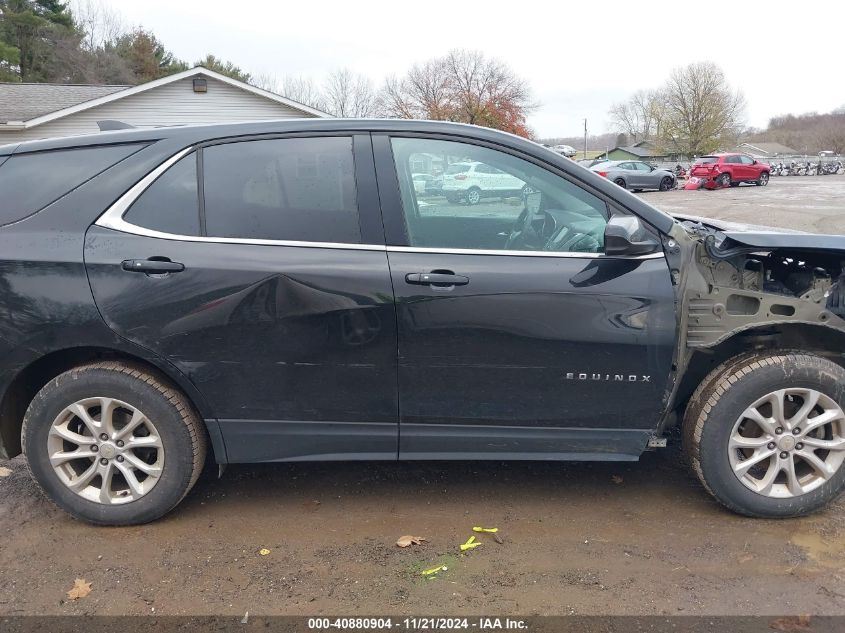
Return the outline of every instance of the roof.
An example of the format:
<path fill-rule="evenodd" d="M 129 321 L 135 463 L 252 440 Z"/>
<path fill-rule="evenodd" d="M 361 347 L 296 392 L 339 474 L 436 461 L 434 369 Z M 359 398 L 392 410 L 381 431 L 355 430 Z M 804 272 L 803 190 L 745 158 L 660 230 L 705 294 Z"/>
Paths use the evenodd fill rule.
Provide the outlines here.
<path fill-rule="evenodd" d="M 663 153 L 649 148 L 634 146 L 619 146 L 602 153 L 601 155 L 608 155 L 615 151 L 622 151 L 640 158 L 647 158 L 666 155 Z"/>
<path fill-rule="evenodd" d="M 125 85 L 95 85 L 16 83 L 0 83 L 0 123 L 6 123 L 10 121 L 24 121 L 122 91 L 130 87 Z"/>
<path fill-rule="evenodd" d="M 319 117 L 331 117 L 327 113 L 297 102 L 277 94 L 229 77 L 201 66 L 197 66 L 188 70 L 135 86 L 89 86 L 54 84 L 0 84 L 0 113 L 4 102 L 8 102 L 9 114 L 13 114 L 12 109 L 19 109 L 18 118 L 0 116 L 0 127 L 14 123 L 16 128 L 29 128 L 95 107 L 134 95 L 187 78 L 200 75 L 217 80 L 292 108 L 308 115 Z M 57 98 L 49 99 L 45 97 L 61 94 L 67 95 L 63 101 Z M 45 99 L 43 104 L 39 102 L 39 92 Z M 95 95 L 92 89 L 99 89 L 99 94 Z M 30 88 L 34 88 L 30 94 L 25 93 Z M 87 98 L 83 92 L 89 90 Z"/>
<path fill-rule="evenodd" d="M 798 154 L 797 151 L 780 143 L 774 142 L 758 142 L 749 142 L 741 143 L 738 149 L 742 148 L 746 151 L 752 150 L 756 150 L 759 154 L 763 154 L 768 156 L 781 155 L 789 155 Z"/>

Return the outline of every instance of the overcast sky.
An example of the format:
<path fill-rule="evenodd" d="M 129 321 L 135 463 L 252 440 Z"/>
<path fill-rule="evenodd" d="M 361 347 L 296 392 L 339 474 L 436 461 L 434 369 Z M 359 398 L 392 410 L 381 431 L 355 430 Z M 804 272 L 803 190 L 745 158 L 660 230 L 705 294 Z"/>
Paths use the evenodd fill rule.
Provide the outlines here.
<path fill-rule="evenodd" d="M 252 74 L 309 75 L 318 80 L 341 65 L 370 77 L 377 86 L 386 74 L 402 74 L 412 65 L 455 48 L 478 49 L 507 63 L 530 83 L 539 106 L 528 121 L 540 137 L 582 135 L 585 116 L 592 134 L 609 130 L 608 107 L 638 89 L 660 86 L 673 67 L 706 60 L 720 64 L 731 84 L 743 90 L 748 102 L 747 123 L 763 128 L 770 117 L 783 113 L 826 112 L 845 104 L 841 42 L 845 5 L 841 0 L 818 1 L 804 4 L 771 0 L 732 0 L 721 5 L 671 0 L 579 0 L 560 2 L 458 0 L 442 1 L 264 0 L 102 0 L 121 13 L 128 24 L 149 27 L 177 57 L 193 62 L 209 53 L 232 61 Z"/>

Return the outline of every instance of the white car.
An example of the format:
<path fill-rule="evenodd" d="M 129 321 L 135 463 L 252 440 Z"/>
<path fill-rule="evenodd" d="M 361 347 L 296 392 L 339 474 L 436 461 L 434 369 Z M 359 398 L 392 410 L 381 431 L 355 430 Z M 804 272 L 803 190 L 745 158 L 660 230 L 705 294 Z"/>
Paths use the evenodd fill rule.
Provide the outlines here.
<path fill-rule="evenodd" d="M 471 205 L 478 204 L 484 197 L 504 197 L 512 195 L 522 195 L 525 191 L 526 183 L 514 176 L 496 168 L 480 162 L 459 162 L 449 165 L 446 169 L 443 179 L 443 193 L 449 202 L 465 201 Z"/>

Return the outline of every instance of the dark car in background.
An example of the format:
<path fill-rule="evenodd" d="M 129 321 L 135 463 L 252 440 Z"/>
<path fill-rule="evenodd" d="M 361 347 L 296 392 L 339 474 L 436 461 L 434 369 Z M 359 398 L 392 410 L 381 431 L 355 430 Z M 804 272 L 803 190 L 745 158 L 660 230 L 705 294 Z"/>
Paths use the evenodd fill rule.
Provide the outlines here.
<path fill-rule="evenodd" d="M 121 131 L 0 147 L 0 458 L 24 453 L 34 478 L 52 500 L 75 517 L 106 526 L 155 520 L 176 506 L 196 482 L 208 457 L 219 464 L 315 460 L 637 460 L 644 451 L 661 448 L 678 427 L 693 470 L 717 500 L 734 511 L 758 517 L 795 516 L 816 510 L 838 496 L 845 485 L 845 336 L 844 237 L 781 233 L 666 215 L 608 180 L 524 139 L 483 128 L 436 122 L 314 119 Z M 523 195 L 481 197 L 469 206 L 426 194 L 413 175 L 433 157 L 448 157 L 459 173 L 480 169 Z"/>

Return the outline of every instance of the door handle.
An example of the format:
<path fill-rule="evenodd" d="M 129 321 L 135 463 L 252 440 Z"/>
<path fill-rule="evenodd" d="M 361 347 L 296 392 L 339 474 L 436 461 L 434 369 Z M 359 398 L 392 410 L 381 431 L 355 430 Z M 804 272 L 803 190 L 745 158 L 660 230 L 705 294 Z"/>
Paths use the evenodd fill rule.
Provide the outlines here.
<path fill-rule="evenodd" d="M 456 286 L 467 285 L 469 282 L 469 277 L 458 275 L 451 273 L 431 272 L 433 273 L 410 273 L 405 276 L 406 283 L 414 285 L 445 286 Z"/>
<path fill-rule="evenodd" d="M 136 259 L 129 259 L 122 262 L 121 266 L 123 270 L 130 272 L 140 272 L 150 274 L 156 274 L 175 273 L 183 271 L 185 268 L 184 264 L 172 261 L 168 259 L 148 259 L 144 260 Z"/>

